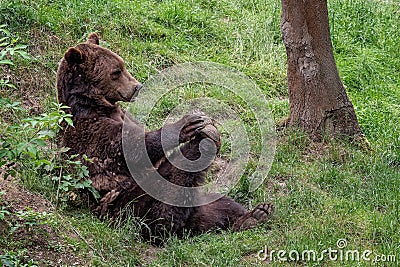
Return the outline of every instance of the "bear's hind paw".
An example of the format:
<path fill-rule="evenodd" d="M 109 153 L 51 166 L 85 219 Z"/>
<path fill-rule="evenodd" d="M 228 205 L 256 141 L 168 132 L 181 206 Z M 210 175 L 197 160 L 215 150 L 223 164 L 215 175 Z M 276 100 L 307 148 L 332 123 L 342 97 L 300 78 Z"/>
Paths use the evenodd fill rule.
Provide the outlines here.
<path fill-rule="evenodd" d="M 256 227 L 257 225 L 265 223 L 273 212 L 274 211 L 274 207 L 272 204 L 268 203 L 262 203 L 257 206 L 251 211 L 246 214 L 237 220 L 233 227 L 234 232 L 235 231 L 240 231 L 250 229 Z"/>

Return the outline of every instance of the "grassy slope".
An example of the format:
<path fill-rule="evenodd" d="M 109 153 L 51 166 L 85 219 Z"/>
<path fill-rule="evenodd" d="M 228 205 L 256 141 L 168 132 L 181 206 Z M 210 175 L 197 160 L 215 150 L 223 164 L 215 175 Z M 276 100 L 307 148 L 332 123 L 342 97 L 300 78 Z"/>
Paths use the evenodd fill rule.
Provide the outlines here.
<path fill-rule="evenodd" d="M 147 244 L 138 243 L 134 228 L 124 227 L 115 229 L 95 219 L 87 211 L 65 212 L 66 216 L 96 250 L 92 259 L 93 265 L 118 266 L 147 263 L 157 266 L 230 266 L 264 264 L 256 261 L 256 253 L 266 245 L 271 249 L 299 250 L 312 249 L 320 251 L 330 247 L 335 248 L 338 238 L 346 238 L 349 249 L 370 249 L 379 254 L 395 254 L 400 261 L 399 207 L 400 203 L 400 141 L 399 137 L 400 69 L 399 45 L 400 1 L 343 1 L 329 1 L 332 36 L 338 68 L 355 107 L 361 125 L 372 145 L 374 152 L 366 153 L 344 144 L 313 144 L 303 134 L 296 132 L 282 134 L 273 166 L 265 185 L 252 194 L 239 187 L 232 195 L 249 207 L 259 202 L 270 201 L 276 203 L 277 211 L 270 223 L 270 231 L 264 227 L 242 233 L 208 234 L 185 240 L 172 239 L 165 248 L 157 250 L 158 257 L 144 256 L 153 252 Z M 11 92 L 12 97 L 19 98 L 29 95 L 46 110 L 48 103 L 55 100 L 54 85 L 57 63 L 65 49 L 83 40 L 84 35 L 92 31 L 100 31 L 108 45 L 125 59 L 133 75 L 142 81 L 157 71 L 176 63 L 195 61 L 214 61 L 237 68 L 255 80 L 267 97 L 273 98 L 271 105 L 277 121 L 289 114 L 286 98 L 285 65 L 285 53 L 280 37 L 280 2 L 271 0 L 193 1 L 105 1 L 54 1 L 2 0 L 0 4 L 0 24 L 7 23 L 31 48 L 31 53 L 38 58 L 38 62 L 21 62 L 14 78 L 20 80 L 19 90 Z M 89 250 L 86 243 L 71 240 L 83 255 Z M 338 263 L 326 261 L 323 265 L 336 267 Z M 346 266 L 359 263 L 347 261 Z M 295 261 L 294 266 L 305 264 Z M 10 95 L 9 91 L 0 94 Z"/>

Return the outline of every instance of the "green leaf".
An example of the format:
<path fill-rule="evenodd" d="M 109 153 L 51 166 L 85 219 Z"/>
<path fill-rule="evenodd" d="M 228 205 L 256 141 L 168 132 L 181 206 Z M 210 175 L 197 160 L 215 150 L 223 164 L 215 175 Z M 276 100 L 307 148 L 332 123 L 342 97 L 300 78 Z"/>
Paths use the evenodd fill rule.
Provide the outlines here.
<path fill-rule="evenodd" d="M 4 85 L 10 88 L 16 89 L 16 86 L 14 84 L 10 83 L 7 81 L 8 82 L 4 83 Z"/>
<path fill-rule="evenodd" d="M 25 150 L 28 145 L 28 143 L 24 142 L 20 142 L 22 143 L 18 143 L 16 146 L 16 149 L 12 151 L 17 155 L 15 156 L 18 156 Z"/>
<path fill-rule="evenodd" d="M 38 146 L 42 147 L 46 146 L 46 142 L 41 139 L 34 139 L 31 141 L 34 145 L 35 144 Z"/>
<path fill-rule="evenodd" d="M 87 168 L 82 168 L 82 172 L 85 177 L 88 177 L 89 176 L 89 172 Z M 82 167 L 87 167 L 85 166 L 84 166 Z"/>
<path fill-rule="evenodd" d="M 64 180 L 72 180 L 72 176 L 70 175 L 66 175 L 61 178 Z"/>
<path fill-rule="evenodd" d="M 65 181 L 63 181 L 61 187 L 62 190 L 66 192 L 69 191 L 69 186 L 73 185 L 69 182 Z"/>
<path fill-rule="evenodd" d="M 31 157 L 35 159 L 36 158 L 39 151 L 36 146 L 28 146 L 27 149 L 28 153 Z"/>
<path fill-rule="evenodd" d="M 14 65 L 14 64 L 11 60 L 3 59 L 5 60 L 0 60 L 0 64 L 7 65 Z"/>
<path fill-rule="evenodd" d="M 98 191 L 92 186 L 91 185 L 88 189 L 92 194 L 95 199 L 98 200 L 100 197 L 100 195 Z"/>
<path fill-rule="evenodd" d="M 54 131 L 50 130 L 43 130 L 38 133 L 38 138 L 52 138 L 56 136 L 56 133 Z"/>
<path fill-rule="evenodd" d="M 12 227 L 11 228 L 9 232 L 10 233 L 12 234 L 13 233 L 19 228 L 21 227 L 21 224 L 18 223 Z M 9 265 L 12 266 L 16 266 L 14 265 Z"/>
<path fill-rule="evenodd" d="M 16 51 L 16 53 L 23 57 L 25 59 L 31 59 L 31 56 L 29 55 L 30 54 L 24 51 Z"/>
<path fill-rule="evenodd" d="M 7 53 L 7 51 L 6 50 L 2 50 L 1 52 L 0 50 L 0 59 L 3 59 Z"/>
<path fill-rule="evenodd" d="M 62 147 L 57 150 L 61 153 L 63 153 L 67 152 L 71 149 L 67 147 Z"/>
<path fill-rule="evenodd" d="M 0 27 L 2 32 L 5 33 L 9 38 L 11 35 L 11 33 L 6 29 L 3 28 L 5 27 L 8 25 L 3 25 L 1 26 L 5 26 L 4 27 Z"/>
<path fill-rule="evenodd" d="M 70 107 L 65 105 L 62 105 L 58 108 L 63 109 L 70 109 Z"/>
<path fill-rule="evenodd" d="M 69 126 L 73 126 L 73 122 L 71 118 L 64 118 L 64 119 L 67 123 Z"/>
<path fill-rule="evenodd" d="M 2 264 L 4 264 L 6 266 L 12 267 L 17 266 L 13 263 L 15 262 L 5 257 L 2 257 L 1 260 Z M 15 230 L 17 229 L 13 230 L 13 233 Z M 11 233 L 11 230 L 10 231 Z"/>
<path fill-rule="evenodd" d="M 16 45 L 15 44 L 14 49 L 17 50 L 26 49 L 27 47 L 27 45 L 23 45 L 20 44 Z"/>
<path fill-rule="evenodd" d="M 12 154 L 8 149 L 1 149 L 0 152 L 0 158 L 2 158 L 6 157 L 10 159 L 12 157 L 9 157 L 13 155 Z"/>
<path fill-rule="evenodd" d="M 85 187 L 85 185 L 81 183 L 77 183 L 75 186 L 75 189 L 84 189 Z"/>

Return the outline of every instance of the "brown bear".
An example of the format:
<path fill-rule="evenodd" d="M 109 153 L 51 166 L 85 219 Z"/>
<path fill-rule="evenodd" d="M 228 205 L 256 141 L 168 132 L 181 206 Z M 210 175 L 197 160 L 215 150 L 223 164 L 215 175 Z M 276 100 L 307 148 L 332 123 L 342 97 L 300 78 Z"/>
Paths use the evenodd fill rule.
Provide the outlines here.
<path fill-rule="evenodd" d="M 159 242 L 161 237 L 171 234 L 180 236 L 185 232 L 195 234 L 213 230 L 233 229 L 234 231 L 247 229 L 266 221 L 273 208 L 272 204 L 261 204 L 251 211 L 246 210 L 243 206 L 231 199 L 224 196 L 209 204 L 196 207 L 179 207 L 166 204 L 148 195 L 136 182 L 128 168 L 127 160 L 123 153 L 122 138 L 123 126 L 129 133 L 129 142 L 139 142 L 137 136 L 143 131 L 146 151 L 130 151 L 132 158 L 140 158 L 145 153 L 153 164 L 151 172 L 157 172 L 165 179 L 180 186 L 195 187 L 201 184 L 208 170 L 189 172 L 175 167 L 165 156 L 165 151 L 178 149 L 174 147 L 162 147 L 161 130 L 171 135 L 179 135 L 179 150 L 188 160 L 196 160 L 200 155 L 200 142 L 205 139 L 211 140 L 218 149 L 220 145 L 219 133 L 212 123 L 211 119 L 201 114 L 186 115 L 175 123 L 165 125 L 162 129 L 148 132 L 123 109 L 118 105 L 118 101 L 129 101 L 137 95 L 142 86 L 127 70 L 121 57 L 109 50 L 100 46 L 98 34 L 91 33 L 86 42 L 68 49 L 59 65 L 57 76 L 58 102 L 71 108 L 67 112 L 73 115 L 74 127 L 65 127 L 60 134 L 61 145 L 70 148 L 69 154 L 87 155 L 93 162 L 87 164 L 92 184 L 99 192 L 101 197 L 98 201 L 90 199 L 90 209 L 98 215 L 114 218 L 124 215 L 121 211 L 131 208 L 134 216 L 144 219 L 147 225 L 141 234 L 155 243 Z M 144 167 L 138 164 L 137 169 Z"/>

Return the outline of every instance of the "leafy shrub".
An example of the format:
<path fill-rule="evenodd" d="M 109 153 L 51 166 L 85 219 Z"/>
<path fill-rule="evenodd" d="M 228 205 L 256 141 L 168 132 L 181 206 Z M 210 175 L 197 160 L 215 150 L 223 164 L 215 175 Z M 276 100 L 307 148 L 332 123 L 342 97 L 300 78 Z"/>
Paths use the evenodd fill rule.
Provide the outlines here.
<path fill-rule="evenodd" d="M 7 267 L 35 267 L 39 266 L 37 265 L 32 261 L 34 260 L 29 260 L 28 263 L 22 263 L 20 259 L 18 259 L 18 255 L 15 254 L 17 253 L 9 252 L 8 253 L 2 254 L 0 254 L 0 263 Z"/>
<path fill-rule="evenodd" d="M 54 143 L 58 132 L 64 123 L 68 127 L 73 127 L 71 116 L 63 111 L 67 107 L 54 103 L 49 113 L 45 113 L 35 117 L 29 117 L 21 120 L 19 124 L 13 124 L 5 128 L 2 139 L 0 142 L 0 167 L 5 167 L 5 177 L 18 175 L 24 182 L 28 182 L 25 177 L 31 177 L 32 175 L 25 175 L 27 171 L 32 172 L 34 177 L 47 177 L 52 181 L 57 193 L 55 197 L 56 202 L 66 202 L 78 196 L 74 191 L 78 189 L 88 189 L 96 199 L 99 193 L 91 186 L 91 181 L 87 178 L 89 174 L 87 167 L 76 159 L 77 155 L 69 157 L 65 154 L 68 148 L 57 148 Z M 10 113 L 9 110 L 20 111 L 19 102 L 12 102 L 7 99 L 0 99 L 0 111 Z M 82 156 L 85 160 L 89 161 L 88 157 Z"/>
<path fill-rule="evenodd" d="M 0 66 L 14 66 L 13 60 L 15 56 L 19 56 L 25 59 L 30 59 L 29 54 L 25 51 L 27 47 L 26 45 L 18 44 L 19 38 L 13 37 L 11 33 L 6 29 L 6 25 L 0 25 Z M 10 81 L 8 77 L 0 77 L 0 90 L 5 87 L 14 88 L 16 87 Z"/>
<path fill-rule="evenodd" d="M 25 227 L 27 231 L 30 231 L 36 226 L 51 224 L 55 222 L 53 218 L 53 214 L 49 213 L 45 211 L 41 212 L 37 212 L 28 207 L 26 210 L 20 210 L 14 213 L 13 215 L 14 215 L 20 220 L 16 223 L 15 223 L 10 232 L 12 233 L 20 227 L 23 226 Z"/>
<path fill-rule="evenodd" d="M 5 179 L 10 176 L 18 177 L 29 187 L 34 187 L 46 189 L 51 185 L 56 190 L 45 190 L 45 192 L 54 192 L 51 196 L 57 203 L 65 202 L 78 196 L 75 191 L 81 189 L 88 189 L 96 199 L 99 195 L 88 178 L 88 169 L 74 156 L 69 158 L 65 153 L 68 148 L 58 148 L 55 144 L 57 133 L 64 127 L 73 127 L 72 116 L 64 111 L 67 107 L 53 102 L 48 112 L 34 117 L 24 117 L 26 110 L 21 107 L 21 103 L 5 98 L 0 98 L 0 114 L 3 127 L 0 131 L 0 168 L 5 169 Z M 29 59 L 30 55 L 26 52 L 27 46 L 18 43 L 18 38 L 13 38 L 12 34 L 7 30 L 5 25 L 0 25 L 0 65 L 15 66 L 15 56 Z M 0 89 L 7 87 L 16 88 L 6 77 L 0 77 Z M 87 160 L 87 156 L 82 157 Z"/>

